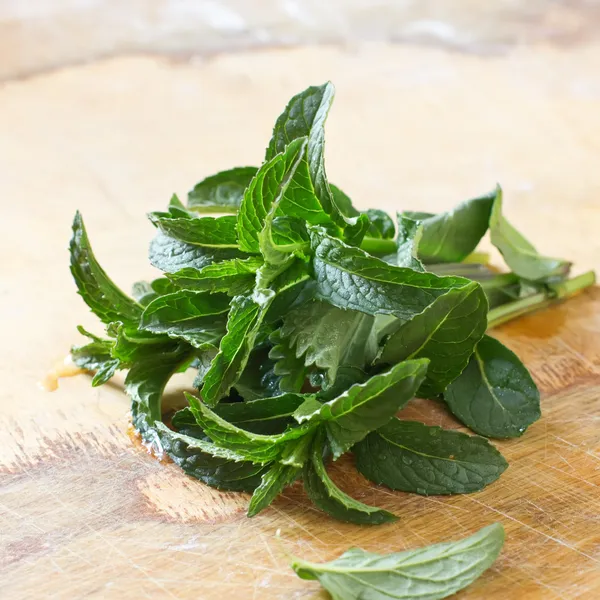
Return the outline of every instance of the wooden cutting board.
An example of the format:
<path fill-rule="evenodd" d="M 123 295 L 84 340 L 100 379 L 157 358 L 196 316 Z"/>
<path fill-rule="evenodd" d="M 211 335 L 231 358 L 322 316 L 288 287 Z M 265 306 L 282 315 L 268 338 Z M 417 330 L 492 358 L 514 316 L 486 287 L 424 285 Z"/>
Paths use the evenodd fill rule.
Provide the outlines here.
<path fill-rule="evenodd" d="M 36 384 L 78 338 L 75 325 L 96 326 L 69 278 L 66 249 L 73 212 L 81 208 L 100 262 L 125 289 L 136 279 L 153 276 L 144 250 L 153 232 L 142 213 L 165 206 L 172 192 L 183 194 L 197 180 L 219 169 L 260 162 L 274 119 L 293 92 L 330 78 L 338 85 L 338 98 L 328 126 L 327 157 L 330 177 L 365 207 L 443 209 L 503 182 L 508 215 L 545 252 L 574 259 L 577 271 L 598 267 L 600 215 L 600 49 L 528 48 L 500 57 L 482 57 L 403 47 L 371 46 L 351 49 L 306 49 L 223 56 L 202 62 L 176 62 L 148 57 L 113 59 L 3 84 L 0 88 L 0 276 L 2 407 L 0 418 L 0 598 L 324 598 L 316 583 L 300 581 L 288 567 L 287 553 L 317 561 L 331 559 L 352 545 L 384 553 L 462 537 L 496 520 L 506 526 L 507 542 L 499 561 L 459 598 L 594 599 L 600 596 L 600 289 L 590 290 L 567 303 L 493 331 L 529 366 L 543 394 L 543 418 L 520 439 L 496 443 L 511 465 L 499 481 L 480 493 L 454 497 L 419 497 L 375 487 L 357 474 L 347 456 L 330 470 L 339 485 L 359 499 L 399 513 L 399 523 L 372 528 L 341 524 L 316 511 L 297 485 L 254 520 L 244 516 L 248 495 L 218 492 L 182 474 L 173 464 L 158 462 L 130 439 L 126 400 L 119 381 L 92 390 L 87 375 L 63 380 L 55 394 L 41 391 Z M 416 400 L 402 415 L 451 428 L 458 424 L 434 404 Z M 168 400 L 178 402 L 184 379 L 178 381 Z"/>

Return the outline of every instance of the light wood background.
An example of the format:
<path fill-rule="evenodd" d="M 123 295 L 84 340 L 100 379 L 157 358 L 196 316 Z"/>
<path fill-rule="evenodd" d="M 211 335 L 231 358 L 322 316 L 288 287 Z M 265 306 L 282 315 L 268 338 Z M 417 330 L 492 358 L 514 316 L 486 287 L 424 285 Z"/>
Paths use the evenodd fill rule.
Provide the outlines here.
<path fill-rule="evenodd" d="M 502 56 L 478 56 L 432 49 L 372 44 L 350 50 L 332 47 L 259 51 L 191 61 L 144 57 L 113 58 L 7 82 L 0 85 L 0 313 L 2 317 L 0 443 L 0 598 L 117 598 L 323 598 L 316 583 L 300 581 L 288 567 L 286 552 L 317 561 L 331 559 L 352 545 L 382 553 L 462 537 L 495 520 L 504 523 L 508 540 L 499 561 L 459 598 L 592 599 L 600 597 L 600 291 L 593 289 L 561 306 L 501 328 L 495 333 L 524 359 L 543 392 L 543 417 L 522 439 L 497 443 L 511 465 L 499 481 L 481 493 L 457 497 L 419 497 L 374 487 L 354 472 L 350 456 L 331 469 L 337 482 L 356 497 L 400 514 L 397 524 L 372 528 L 341 524 L 314 510 L 299 487 L 292 488 L 259 517 L 246 519 L 247 495 L 217 492 L 150 457 L 128 435 L 128 404 L 118 381 L 94 390 L 87 376 L 62 380 L 55 394 L 41 391 L 36 384 L 78 338 L 77 323 L 98 329 L 69 277 L 67 248 L 73 211 L 81 208 L 98 258 L 115 280 L 126 289 L 135 279 L 152 276 L 145 250 L 153 231 L 143 213 L 166 206 L 172 192 L 183 194 L 200 178 L 232 165 L 258 164 L 269 138 L 271 125 L 289 97 L 307 85 L 333 79 L 339 92 L 328 124 L 327 163 L 330 177 L 364 207 L 443 209 L 502 182 L 508 215 L 543 251 L 576 260 L 576 272 L 600 266 L 600 48 L 593 46 L 515 48 Z M 404 416 L 450 427 L 457 423 L 430 403 L 415 401 Z"/>

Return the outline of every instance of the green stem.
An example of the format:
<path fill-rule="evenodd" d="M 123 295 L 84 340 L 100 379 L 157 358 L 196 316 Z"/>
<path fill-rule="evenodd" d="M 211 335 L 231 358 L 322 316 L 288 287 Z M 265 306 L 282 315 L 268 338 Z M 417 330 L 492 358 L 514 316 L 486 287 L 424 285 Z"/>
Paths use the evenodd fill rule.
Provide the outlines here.
<path fill-rule="evenodd" d="M 396 242 L 392 239 L 384 239 L 365 237 L 360 246 L 362 249 L 371 254 L 379 254 L 383 255 L 390 254 L 395 254 L 397 250 Z"/>
<path fill-rule="evenodd" d="M 488 328 L 492 328 L 524 315 L 555 304 L 570 296 L 574 295 L 582 290 L 595 284 L 596 279 L 594 271 L 590 271 L 581 275 L 557 284 L 549 284 L 550 296 L 546 293 L 538 293 L 528 297 L 496 307 L 489 311 L 488 316 Z"/>

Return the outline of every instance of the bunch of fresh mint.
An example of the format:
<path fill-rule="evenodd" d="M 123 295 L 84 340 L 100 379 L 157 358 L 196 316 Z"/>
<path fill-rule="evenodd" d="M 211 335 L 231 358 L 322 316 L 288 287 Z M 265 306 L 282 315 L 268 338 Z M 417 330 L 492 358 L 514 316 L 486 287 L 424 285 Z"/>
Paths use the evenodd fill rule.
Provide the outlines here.
<path fill-rule="evenodd" d="M 93 386 L 108 381 L 118 369 L 128 369 L 126 389 L 131 398 L 133 423 L 147 443 L 168 454 L 186 473 L 220 489 L 253 492 L 248 515 L 260 513 L 287 486 L 301 478 L 309 496 L 320 509 L 341 520 L 357 523 L 384 523 L 395 515 L 352 499 L 330 480 L 325 465 L 352 450 L 358 470 L 373 482 L 417 494 L 473 493 L 497 479 L 508 464 L 486 439 L 394 417 L 415 396 L 441 399 L 461 422 L 483 436 L 501 438 L 520 436 L 540 415 L 539 393 L 526 368 L 512 352 L 485 333 L 488 327 L 547 304 L 593 283 L 593 273 L 568 280 L 569 262 L 542 256 L 503 218 L 501 188 L 442 214 L 402 212 L 395 223 L 383 210 L 357 211 L 346 194 L 327 180 L 324 163 L 324 124 L 334 95 L 332 84 L 309 88 L 292 99 L 278 119 L 261 168 L 235 168 L 202 180 L 189 194 L 186 206 L 173 196 L 167 211 L 148 215 L 159 231 L 150 248 L 150 262 L 164 274 L 150 283 L 138 282 L 131 298 L 118 289 L 95 260 L 80 214 L 74 218 L 70 266 L 81 296 L 106 326 L 107 338 L 99 338 L 79 328 L 92 341 L 71 351 L 77 365 L 95 372 Z M 198 395 L 185 394 L 189 404 L 164 424 L 160 398 L 172 375 L 193 368 Z M 499 275 L 484 264 L 473 264 L 473 252 L 487 229 L 512 272 Z M 216 218 L 205 213 L 231 213 Z"/>

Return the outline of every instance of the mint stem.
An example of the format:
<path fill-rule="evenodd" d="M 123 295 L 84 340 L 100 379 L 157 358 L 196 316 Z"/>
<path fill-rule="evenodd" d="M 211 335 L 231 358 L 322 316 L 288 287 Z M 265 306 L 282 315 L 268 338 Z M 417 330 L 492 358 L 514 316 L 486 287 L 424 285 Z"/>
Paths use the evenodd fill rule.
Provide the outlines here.
<path fill-rule="evenodd" d="M 594 285 L 596 280 L 594 271 L 590 271 L 581 275 L 557 284 L 548 284 L 549 292 L 538 293 L 528 297 L 496 307 L 489 311 L 488 316 L 488 328 L 492 328 L 529 313 L 548 307 L 561 301 L 566 298 L 571 296 L 590 286 Z"/>

